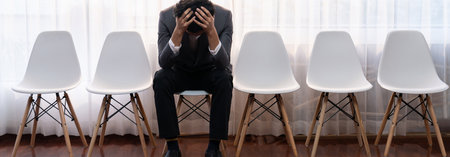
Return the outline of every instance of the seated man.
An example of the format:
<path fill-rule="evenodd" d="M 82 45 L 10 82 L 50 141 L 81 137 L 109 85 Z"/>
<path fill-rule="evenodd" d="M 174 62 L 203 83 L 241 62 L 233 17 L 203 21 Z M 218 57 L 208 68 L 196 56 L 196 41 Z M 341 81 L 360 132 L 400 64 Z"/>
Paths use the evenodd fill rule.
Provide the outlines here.
<path fill-rule="evenodd" d="M 164 155 L 167 157 L 177 157 L 181 156 L 177 139 L 179 132 L 178 121 L 174 98 L 174 94 L 186 90 L 204 90 L 212 94 L 212 103 L 210 113 L 210 138 L 208 147 L 204 156 L 222 156 L 219 148 L 220 140 L 228 138 L 228 125 L 233 86 L 232 81 L 230 58 L 230 54 L 232 38 L 232 16 L 230 11 L 213 4 L 208 0 L 180 0 L 176 5 L 162 11 L 160 15 L 158 37 L 159 63 L 162 69 L 156 72 L 153 85 L 159 130 L 160 137 L 165 138 L 168 146 L 168 152 Z"/>

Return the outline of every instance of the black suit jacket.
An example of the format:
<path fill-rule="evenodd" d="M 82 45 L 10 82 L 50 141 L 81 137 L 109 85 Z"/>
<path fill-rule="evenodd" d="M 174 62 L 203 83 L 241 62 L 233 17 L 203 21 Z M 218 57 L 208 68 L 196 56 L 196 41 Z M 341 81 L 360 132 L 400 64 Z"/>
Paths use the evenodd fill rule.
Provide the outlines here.
<path fill-rule="evenodd" d="M 187 33 L 184 34 L 181 42 L 182 46 L 178 54 L 175 56 L 168 43 L 176 25 L 175 17 L 173 12 L 174 6 L 168 8 L 160 12 L 160 16 L 158 29 L 158 38 L 159 64 L 163 69 L 170 68 L 191 72 L 195 72 L 214 69 L 217 68 L 222 68 L 231 71 L 230 58 L 233 28 L 232 21 L 232 15 L 230 11 L 220 6 L 215 5 L 215 27 L 222 45 L 217 54 L 213 56 L 209 51 L 209 45 L 207 36 L 204 32 L 198 39 L 198 45 L 196 51 L 192 50 L 189 45 L 189 38 Z"/>

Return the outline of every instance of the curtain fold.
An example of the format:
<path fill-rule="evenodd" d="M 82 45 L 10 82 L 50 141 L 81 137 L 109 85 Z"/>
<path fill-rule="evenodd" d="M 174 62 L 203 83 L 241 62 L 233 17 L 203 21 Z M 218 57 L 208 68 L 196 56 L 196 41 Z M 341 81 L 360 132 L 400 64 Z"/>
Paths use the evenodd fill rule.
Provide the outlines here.
<path fill-rule="evenodd" d="M 213 0 L 211 1 L 233 11 L 234 30 L 232 52 L 232 64 L 236 61 L 243 36 L 246 32 L 258 30 L 276 31 L 280 33 L 288 50 L 295 77 L 301 86 L 300 90 L 283 95 L 294 134 L 304 134 L 308 131 L 320 93 L 307 87 L 305 81 L 309 58 L 317 32 L 329 30 L 341 30 L 349 32 L 355 44 L 362 66 L 367 78 L 374 86 L 371 90 L 356 94 L 367 133 L 374 134 L 378 131 L 391 93 L 381 88 L 376 81 L 378 64 L 383 48 L 386 36 L 390 31 L 408 29 L 417 30 L 423 33 L 430 47 L 434 63 L 440 78 L 446 82 L 450 82 L 448 65 L 450 61 L 450 15 L 450 0 L 379 0 L 375 1 L 327 0 Z M 35 39 L 40 32 L 51 30 L 68 30 L 72 35 L 82 70 L 82 82 L 76 89 L 68 91 L 84 133 L 91 136 L 103 96 L 88 93 L 85 89 L 94 75 L 96 66 L 105 37 L 111 31 L 131 30 L 139 32 L 143 39 L 154 72 L 158 70 L 157 55 L 157 34 L 159 11 L 174 4 L 179 0 L 84 0 L 74 1 L 52 0 L 0 0 L 0 134 L 16 134 L 24 111 L 28 95 L 14 92 L 10 89 L 22 79 Z M 259 135 L 280 135 L 284 133 L 281 122 L 267 114 L 260 117 L 250 127 L 247 133 Z M 354 133 L 353 122 L 342 115 L 337 115 L 324 126 L 323 134 L 341 135 Z M 235 134 L 248 94 L 234 90 L 230 120 L 229 134 Z M 116 115 L 109 123 L 106 134 L 137 134 L 136 126 L 120 115 Z M 197 116 L 192 116 L 179 125 L 183 133 L 199 134 L 208 132 L 208 123 Z M 441 93 L 431 94 L 438 119 L 444 121 L 449 118 L 450 109 L 447 107 L 449 91 Z M 140 93 L 153 132 L 158 132 L 153 96 L 153 89 Z M 410 116 L 399 124 L 396 131 L 397 135 L 409 132 L 424 132 L 423 122 L 419 116 Z M 60 126 L 49 117 L 44 117 L 39 120 L 38 133 L 62 136 Z M 68 122 L 70 135 L 77 135 L 75 124 Z M 344 94 L 331 94 L 330 99 L 335 100 L 343 98 Z M 129 95 L 115 96 L 120 101 L 125 102 L 129 100 Z M 256 95 L 262 101 L 267 100 L 272 96 L 266 95 Z M 55 95 L 45 95 L 46 99 L 53 100 Z M 31 127 L 27 127 L 23 133 L 31 133 Z M 441 128 L 446 128 L 447 124 L 441 123 Z M 408 111 L 401 111 L 400 115 L 405 115 Z M 57 115 L 57 111 L 51 111 L 52 114 Z M 192 97 L 194 101 L 201 97 Z"/>

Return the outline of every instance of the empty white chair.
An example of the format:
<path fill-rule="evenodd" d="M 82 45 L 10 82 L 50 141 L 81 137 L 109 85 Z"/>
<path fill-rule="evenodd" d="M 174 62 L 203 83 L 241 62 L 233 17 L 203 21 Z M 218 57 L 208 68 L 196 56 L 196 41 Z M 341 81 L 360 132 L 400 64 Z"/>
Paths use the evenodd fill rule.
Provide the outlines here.
<path fill-rule="evenodd" d="M 333 108 L 339 109 L 335 113 L 342 112 L 348 117 L 354 121 L 356 131 L 358 132 L 358 141 L 361 147 L 362 146 L 361 137 L 365 147 L 367 155 L 371 157 L 369 147 L 361 117 L 356 97 L 353 93 L 366 91 L 372 88 L 372 85 L 366 79 L 357 55 L 356 49 L 350 36 L 347 32 L 339 31 L 329 31 L 325 32 L 320 32 L 316 37 L 310 60 L 306 82 L 309 87 L 315 90 L 322 92 L 320 96 L 307 138 L 305 145 L 308 146 L 317 119 L 319 119 L 313 148 L 311 157 L 315 157 L 322 127 L 324 123 L 325 113 L 329 112 Z M 335 103 L 328 99 L 329 93 L 346 93 L 347 96 L 337 103 Z M 351 114 L 343 109 L 350 103 Z M 326 109 L 329 101 L 332 106 L 330 109 Z M 347 104 L 344 100 L 348 99 Z M 335 115 L 333 114 L 330 118 Z"/>
<path fill-rule="evenodd" d="M 379 142 L 387 120 L 390 117 L 393 109 L 393 118 L 386 145 L 384 155 L 387 156 L 389 152 L 389 148 L 392 141 L 395 128 L 398 122 L 411 113 L 414 112 L 418 114 L 424 119 L 424 123 L 426 128 L 428 143 L 431 147 L 432 142 L 430 130 L 428 123 L 434 126 L 438 142 L 443 156 L 446 156 L 446 153 L 435 114 L 429 94 L 444 91 L 448 89 L 448 85 L 441 80 L 437 74 L 431 57 L 429 48 L 422 34 L 417 31 L 394 31 L 388 34 L 378 70 L 378 82 L 382 88 L 393 92 L 389 102 L 379 131 L 375 143 L 376 146 Z M 406 106 L 411 110 L 398 121 L 399 110 Z M 419 95 L 408 102 L 403 99 L 403 94 Z M 419 103 L 416 107 L 410 104 L 419 97 Z M 416 110 L 419 105 L 422 109 L 422 113 Z M 397 98 L 394 109 L 391 108 Z M 404 107 L 401 107 L 403 101 Z"/>
<path fill-rule="evenodd" d="M 297 156 L 297 153 L 291 129 L 285 109 L 281 94 L 292 92 L 300 88 L 294 77 L 290 66 L 287 52 L 281 37 L 277 32 L 261 31 L 250 32 L 245 35 L 243 41 L 237 61 L 234 70 L 234 81 L 233 79 L 234 88 L 241 91 L 249 93 L 247 101 L 235 138 L 234 145 L 238 145 L 236 156 L 239 156 L 241 151 L 247 129 L 249 125 L 250 116 L 252 111 L 253 104 L 256 103 L 261 106 L 264 110 L 270 113 L 284 124 L 287 142 L 289 143 L 295 156 Z M 273 100 L 278 104 L 280 115 L 277 114 L 269 108 L 255 98 L 255 94 L 271 94 L 275 95 L 269 102 Z"/>
<path fill-rule="evenodd" d="M 12 88 L 15 91 L 21 93 L 30 94 L 20 128 L 16 140 L 12 154 L 12 157 L 16 155 L 17 149 L 20 143 L 23 131 L 25 125 L 34 120 L 31 140 L 30 144 L 33 148 L 35 144 L 36 131 L 38 119 L 45 114 L 49 115 L 51 117 L 61 125 L 64 131 L 65 140 L 70 156 L 73 156 L 71 146 L 69 135 L 65 119 L 65 114 L 74 121 L 78 130 L 82 143 L 87 147 L 87 143 L 81 129 L 69 97 L 66 91 L 74 88 L 80 83 L 81 77 L 81 72 L 73 41 L 69 32 L 63 31 L 50 31 L 48 32 L 43 32 L 39 34 L 33 47 L 24 78 L 18 85 Z M 48 101 L 41 97 L 41 94 L 56 94 L 56 102 L 50 103 L 48 107 L 44 108 L 40 105 L 41 99 L 48 103 Z M 59 109 L 60 122 L 47 112 L 53 108 Z M 27 116 L 30 111 L 35 115 L 31 120 L 27 121 Z M 33 97 L 33 94 L 37 94 L 36 101 Z M 59 93 L 63 92 L 64 96 L 61 98 Z M 67 103 L 61 103 L 64 99 Z M 67 110 L 66 104 L 69 109 Z"/>
<path fill-rule="evenodd" d="M 149 88 L 152 84 L 152 80 L 150 66 L 142 40 L 140 36 L 137 32 L 111 32 L 106 38 L 97 66 L 96 72 L 92 82 L 87 88 L 88 91 L 97 94 L 104 95 L 96 125 L 94 129 L 88 152 L 88 156 L 91 156 L 93 148 L 94 147 L 99 127 L 102 126 L 102 130 L 99 142 L 99 146 L 102 147 L 107 121 L 118 112 L 125 116 L 127 116 L 121 112 L 124 108 L 131 112 L 126 106 L 131 103 L 135 121 L 133 121 L 127 117 L 131 121 L 136 124 L 144 154 L 144 156 L 148 156 L 146 148 L 146 144 L 140 120 L 142 118 L 151 141 L 154 147 L 156 145 L 142 104 L 138 93 Z M 121 95 L 124 94 L 130 94 L 130 100 L 127 104 L 122 104 L 113 98 L 112 95 Z M 117 111 L 114 113 L 109 115 L 110 106 L 114 107 Z M 111 102 L 112 100 L 121 105 L 120 108 L 115 107 Z M 104 116 L 102 124 L 101 125 L 102 116 Z"/>

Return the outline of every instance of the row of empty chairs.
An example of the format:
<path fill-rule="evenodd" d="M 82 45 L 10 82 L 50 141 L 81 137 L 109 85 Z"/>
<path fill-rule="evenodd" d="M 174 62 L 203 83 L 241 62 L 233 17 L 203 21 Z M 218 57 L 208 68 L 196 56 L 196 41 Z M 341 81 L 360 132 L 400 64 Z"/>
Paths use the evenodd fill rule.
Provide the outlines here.
<path fill-rule="evenodd" d="M 390 144 L 398 121 L 399 110 L 407 106 L 411 111 L 420 115 L 424 120 L 429 145 L 431 145 L 431 136 L 429 124 L 434 126 L 442 155 L 446 156 L 445 150 L 429 94 L 445 91 L 449 87 L 438 77 L 431 58 L 428 46 L 422 34 L 416 31 L 394 31 L 388 35 L 378 71 L 378 82 L 382 88 L 393 92 L 374 145 L 379 143 L 380 138 L 388 118 L 393 117 L 384 154 L 388 156 Z M 83 144 L 87 144 L 78 121 L 67 91 L 76 87 L 81 79 L 81 72 L 72 39 L 69 33 L 64 31 L 42 32 L 36 39 L 24 78 L 13 90 L 22 93 L 30 94 L 28 101 L 12 154 L 15 157 L 25 125 L 30 122 L 34 121 L 30 146 L 34 146 L 37 122 L 40 116 L 47 114 L 60 123 L 64 131 L 65 140 L 70 156 L 72 156 L 71 145 L 64 116 L 71 118 L 75 123 Z M 121 111 L 128 111 L 134 114 L 134 118 L 126 118 L 136 124 L 144 155 L 148 156 L 144 134 L 145 130 L 148 134 L 153 147 L 155 142 L 141 101 L 138 92 L 148 89 L 152 84 L 152 74 L 142 40 L 137 32 L 114 32 L 109 34 L 105 41 L 92 83 L 87 88 L 88 92 L 104 95 L 88 151 L 88 157 L 92 154 L 99 128 L 102 127 L 99 143 L 100 148 L 103 143 L 105 131 L 108 120 L 118 113 L 127 116 Z M 283 99 L 281 94 L 293 92 L 300 88 L 293 74 L 289 61 L 288 55 L 281 36 L 277 32 L 259 31 L 247 33 L 244 38 L 234 70 L 234 86 L 237 90 L 248 93 L 248 98 L 239 124 L 234 143 L 237 147 L 236 156 L 240 156 L 247 129 L 252 121 L 251 114 L 260 109 L 272 115 L 281 121 L 285 131 L 286 139 L 296 157 L 297 152 Z M 305 145 L 308 146 L 317 121 L 317 128 L 311 156 L 315 157 L 322 127 L 326 114 L 336 107 L 337 111 L 329 117 L 341 112 L 353 121 L 357 132 L 357 137 L 360 147 L 364 146 L 368 156 L 371 156 L 370 150 L 355 93 L 369 90 L 373 87 L 365 77 L 353 41 L 348 33 L 341 31 L 326 31 L 317 35 L 311 55 L 307 75 L 306 82 L 309 87 L 321 92 L 307 137 Z M 202 91 L 187 91 L 181 94 L 176 108 L 178 113 L 182 103 L 188 102 L 187 106 L 192 110 L 187 115 L 194 113 L 209 115 L 200 109 L 202 104 L 209 104 L 209 93 Z M 185 99 L 183 95 L 202 95 L 206 98 L 199 103 L 191 103 Z M 336 103 L 328 98 L 331 93 L 346 93 L 346 97 Z M 130 94 L 130 101 L 126 103 L 118 102 L 112 95 Z M 274 95 L 269 101 L 262 102 L 255 98 L 255 94 L 269 94 Z M 42 98 L 40 94 L 56 94 L 56 100 L 52 103 Z M 60 114 L 60 122 L 47 112 L 53 108 L 58 109 Z M 418 96 L 410 101 L 404 99 L 403 94 L 417 94 Z M 45 109 L 40 105 L 41 99 L 50 104 Z M 279 113 L 274 112 L 271 107 L 277 104 Z M 410 103 L 419 99 L 419 104 L 415 107 Z M 186 114 L 180 114 L 180 123 Z M 257 104 L 259 108 L 253 109 L 253 104 Z M 423 112 L 416 111 L 420 105 Z M 114 108 L 115 112 L 111 115 L 109 111 Z M 141 126 L 143 120 L 146 130 Z M 59 93 L 65 94 L 61 99 Z M 126 107 L 131 104 L 132 110 Z M 112 103 L 120 105 L 115 107 Z M 35 100 L 34 94 L 38 95 Z M 349 111 L 345 108 L 349 106 Z"/>
<path fill-rule="evenodd" d="M 34 147 L 36 131 L 36 127 L 39 117 L 47 114 L 59 123 L 60 123 L 64 131 L 65 140 L 70 156 L 73 156 L 69 135 L 65 119 L 66 116 L 72 119 L 75 123 L 84 146 L 88 146 L 79 124 L 67 91 L 74 88 L 80 83 L 81 77 L 81 72 L 71 35 L 67 32 L 63 31 L 42 32 L 36 39 L 24 78 L 13 90 L 22 93 L 30 94 L 22 121 L 16 140 L 12 155 L 15 156 L 20 142 L 24 127 L 28 123 L 34 120 L 32 135 L 30 146 Z M 144 155 L 147 156 L 146 144 L 144 136 L 144 130 L 141 125 L 141 120 L 143 121 L 152 145 L 156 145 L 141 101 L 138 93 L 149 88 L 152 84 L 152 74 L 150 66 L 142 40 L 139 34 L 135 32 L 114 32 L 109 34 L 104 43 L 93 81 L 87 88 L 88 92 L 104 95 L 97 121 L 89 147 L 87 156 L 91 156 L 98 132 L 100 126 L 102 129 L 99 144 L 100 148 L 103 144 L 105 131 L 108 120 L 118 113 L 120 113 L 135 124 L 136 124 Z M 113 95 L 122 95 L 125 94 L 130 94 L 130 101 L 126 103 L 122 103 L 114 99 Z M 40 94 L 56 94 L 56 101 L 52 103 L 42 98 Z M 61 122 L 48 113 L 51 108 L 59 109 Z M 45 108 L 40 106 L 41 99 L 49 103 L 49 107 Z M 127 110 L 135 116 L 129 119 L 123 112 Z M 32 113 L 35 115 L 31 120 L 27 120 Z M 62 91 L 64 95 L 61 100 L 59 95 Z M 115 109 L 115 113 L 109 114 L 111 109 Z M 38 94 L 35 101 L 33 94 Z M 131 104 L 132 110 L 126 107 Z M 62 103 L 63 98 L 67 103 Z M 39 112 L 40 108 L 43 112 Z M 67 105 L 70 110 L 67 110 Z"/>

